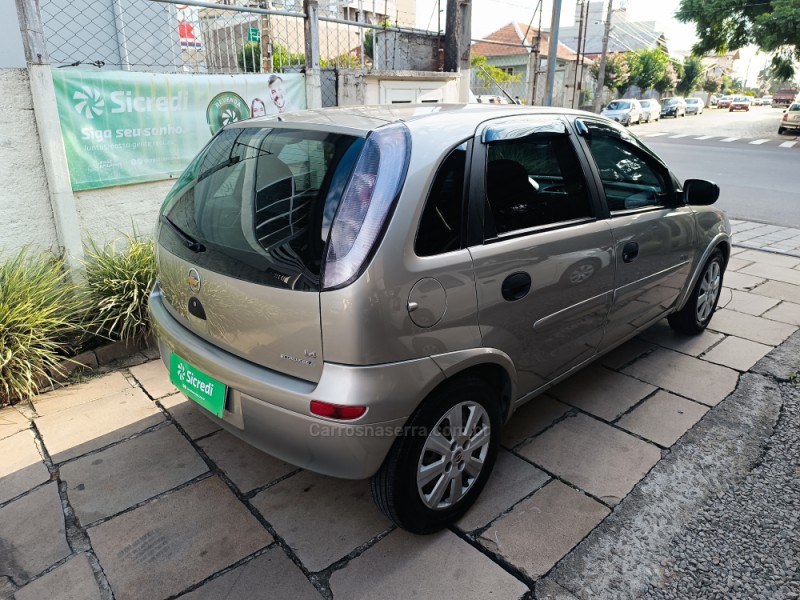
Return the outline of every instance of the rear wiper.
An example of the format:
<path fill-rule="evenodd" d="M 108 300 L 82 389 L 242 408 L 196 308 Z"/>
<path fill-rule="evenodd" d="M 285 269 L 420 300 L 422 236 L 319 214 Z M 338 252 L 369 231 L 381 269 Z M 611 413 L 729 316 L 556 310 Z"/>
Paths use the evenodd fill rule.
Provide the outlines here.
<path fill-rule="evenodd" d="M 187 248 L 196 253 L 205 252 L 206 248 L 202 243 L 194 239 L 183 231 L 171 220 L 167 216 L 162 214 L 160 218 L 162 222 L 170 228 L 181 240 Z"/>
<path fill-rule="evenodd" d="M 214 173 L 224 168 L 237 164 L 241 159 L 241 157 L 237 155 L 238 156 L 232 156 L 228 159 L 210 168 L 199 175 L 196 180 L 198 182 L 208 177 Z"/>

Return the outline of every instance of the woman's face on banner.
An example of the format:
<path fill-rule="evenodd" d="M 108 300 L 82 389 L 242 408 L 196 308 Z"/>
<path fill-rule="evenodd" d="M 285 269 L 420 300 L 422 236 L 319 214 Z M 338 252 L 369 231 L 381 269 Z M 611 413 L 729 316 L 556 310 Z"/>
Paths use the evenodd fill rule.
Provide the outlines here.
<path fill-rule="evenodd" d="M 264 102 L 261 99 L 257 98 L 252 101 L 251 106 L 251 117 L 258 117 L 266 115 L 266 107 Z"/>

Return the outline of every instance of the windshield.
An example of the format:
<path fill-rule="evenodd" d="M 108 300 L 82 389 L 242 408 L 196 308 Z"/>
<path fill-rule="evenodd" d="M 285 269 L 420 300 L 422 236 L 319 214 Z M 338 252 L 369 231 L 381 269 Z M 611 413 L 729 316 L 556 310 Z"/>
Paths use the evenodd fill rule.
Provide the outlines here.
<path fill-rule="evenodd" d="M 688 104 L 698 104 L 700 100 L 696 99 L 687 99 L 686 102 Z"/>
<path fill-rule="evenodd" d="M 748 98 L 746 97 L 737 97 L 733 100 L 736 102 L 748 102 Z"/>
<path fill-rule="evenodd" d="M 607 106 L 607 110 L 623 110 L 630 109 L 631 105 L 630 102 L 617 101 L 613 101 Z"/>
<path fill-rule="evenodd" d="M 673 98 L 674 99 L 668 99 L 665 101 L 665 105 L 668 106 L 670 106 L 678 104 L 679 102 L 678 100 Z"/>
<path fill-rule="evenodd" d="M 243 280 L 272 286 L 311 291 L 319 290 L 319 277 L 329 230 L 344 188 L 364 142 L 361 138 L 324 132 L 263 128 L 232 128 L 221 131 L 186 169 L 167 198 L 162 209 L 159 243 L 168 251 L 198 266 Z"/>
<path fill-rule="evenodd" d="M 650 106 L 650 101 L 648 100 L 642 100 L 641 102 L 640 100 L 640 105 L 644 108 L 646 108 Z"/>

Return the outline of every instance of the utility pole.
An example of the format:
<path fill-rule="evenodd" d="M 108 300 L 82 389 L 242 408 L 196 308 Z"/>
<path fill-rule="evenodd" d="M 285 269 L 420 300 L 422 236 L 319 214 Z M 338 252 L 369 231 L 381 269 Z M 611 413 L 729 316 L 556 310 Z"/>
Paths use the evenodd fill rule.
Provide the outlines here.
<path fill-rule="evenodd" d="M 459 101 L 467 102 L 469 93 L 471 34 L 471 0 L 447 0 L 446 13 L 443 71 L 448 72 L 460 72 L 461 76 L 459 83 Z"/>
<path fill-rule="evenodd" d="M 581 49 L 581 44 L 584 27 L 584 4 L 583 0 L 579 0 L 578 5 L 580 12 L 579 28 L 578 33 L 577 56 L 577 60 L 575 66 L 575 71 L 573 85 L 573 90 L 571 106 L 574 110 L 576 101 L 576 97 L 579 87 L 578 81 L 580 66 L 582 64 Z"/>
<path fill-rule="evenodd" d="M 548 54 L 548 62 L 546 88 L 545 105 L 549 106 L 553 106 L 553 99 L 555 79 L 555 74 L 557 63 L 558 37 L 559 33 L 560 15 L 562 0 L 554 0 L 552 13 Z"/>
<path fill-rule="evenodd" d="M 608 0 L 608 7 L 603 39 L 596 92 L 595 94 L 592 108 L 593 112 L 600 112 L 603 90 L 605 83 L 605 71 L 607 58 L 608 44 L 611 27 L 611 22 L 613 14 L 613 0 Z"/>

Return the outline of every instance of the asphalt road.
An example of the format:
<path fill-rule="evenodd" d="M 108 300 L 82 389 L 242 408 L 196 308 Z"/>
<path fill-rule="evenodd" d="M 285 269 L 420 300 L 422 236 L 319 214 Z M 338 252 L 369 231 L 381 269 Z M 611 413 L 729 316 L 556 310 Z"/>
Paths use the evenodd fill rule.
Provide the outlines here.
<path fill-rule="evenodd" d="M 701 115 L 632 126 L 632 132 L 663 158 L 680 179 L 693 178 L 711 179 L 720 185 L 722 192 L 718 205 L 732 218 L 800 228 L 800 186 L 797 181 L 800 168 L 800 137 L 793 135 L 778 135 L 777 130 L 782 114 L 781 110 L 768 107 L 754 107 L 747 113 L 730 113 L 726 110 L 707 110 Z"/>

